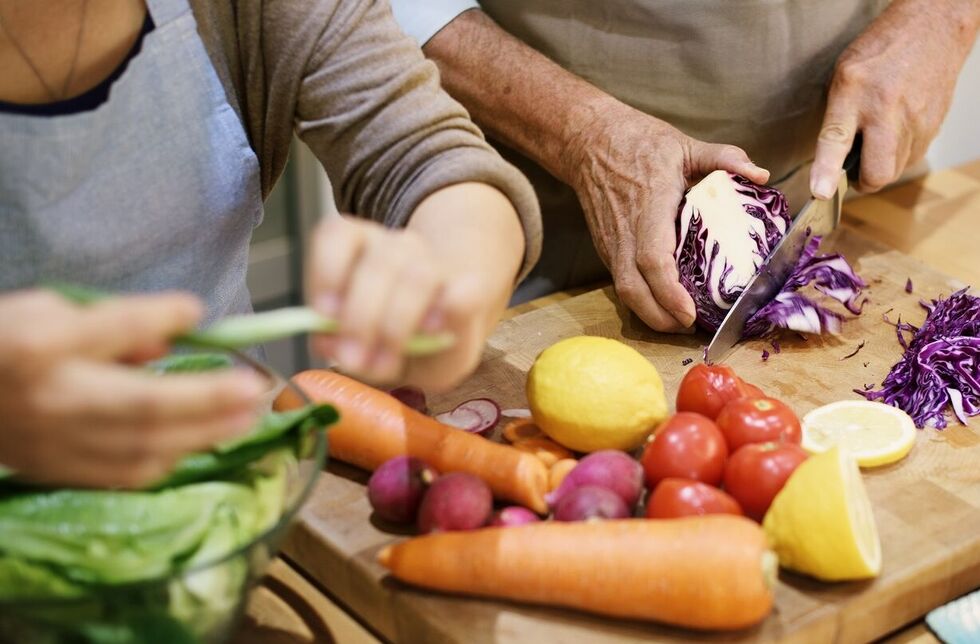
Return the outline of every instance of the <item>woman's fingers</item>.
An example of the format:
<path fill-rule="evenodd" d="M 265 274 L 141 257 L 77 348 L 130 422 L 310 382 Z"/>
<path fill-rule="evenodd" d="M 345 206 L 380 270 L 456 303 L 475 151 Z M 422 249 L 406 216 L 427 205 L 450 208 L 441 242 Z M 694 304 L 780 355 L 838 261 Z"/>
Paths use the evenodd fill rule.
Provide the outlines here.
<path fill-rule="evenodd" d="M 135 354 L 155 352 L 171 338 L 189 330 L 195 326 L 203 314 L 202 304 L 195 296 L 183 293 L 162 293 L 150 295 L 138 295 L 109 299 L 79 308 L 73 325 L 72 346 L 64 347 L 67 352 L 76 355 L 84 355 L 97 360 L 110 360 Z"/>
<path fill-rule="evenodd" d="M 260 399 L 268 385 L 254 373 L 239 371 L 220 373 L 156 375 L 122 366 L 98 363 L 76 362 L 63 367 L 37 398 L 45 414 L 70 422 L 73 418 L 96 425 L 106 424 L 167 425 L 173 423 L 232 417 L 244 413 L 257 414 Z M 208 444 L 208 437 L 201 437 L 201 444 Z"/>
<path fill-rule="evenodd" d="M 317 227 L 310 250 L 309 269 L 306 276 L 307 288 L 307 301 L 321 314 L 335 319 L 339 314 L 351 275 L 368 241 L 369 231 L 359 222 L 349 221 L 339 215 L 332 215 L 325 218 Z"/>

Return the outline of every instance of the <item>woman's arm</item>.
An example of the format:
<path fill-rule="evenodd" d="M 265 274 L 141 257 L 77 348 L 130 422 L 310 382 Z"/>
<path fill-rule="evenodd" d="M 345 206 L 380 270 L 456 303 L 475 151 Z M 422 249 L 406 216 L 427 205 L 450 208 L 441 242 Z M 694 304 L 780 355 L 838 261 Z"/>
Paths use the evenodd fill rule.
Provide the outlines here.
<path fill-rule="evenodd" d="M 489 146 L 462 107 L 441 89 L 435 65 L 425 60 L 416 44 L 399 30 L 386 3 L 369 0 L 345 1 L 321 0 L 314 5 L 334 7 L 308 55 L 296 105 L 296 131 L 322 162 L 331 180 L 338 209 L 393 226 L 403 226 L 422 201 L 437 190 L 459 183 L 476 182 L 493 186 L 507 197 L 518 213 L 527 239 L 522 274 L 526 273 L 537 257 L 540 241 L 540 222 L 536 199 L 528 181 Z M 310 20 L 304 7 L 304 20 Z"/>

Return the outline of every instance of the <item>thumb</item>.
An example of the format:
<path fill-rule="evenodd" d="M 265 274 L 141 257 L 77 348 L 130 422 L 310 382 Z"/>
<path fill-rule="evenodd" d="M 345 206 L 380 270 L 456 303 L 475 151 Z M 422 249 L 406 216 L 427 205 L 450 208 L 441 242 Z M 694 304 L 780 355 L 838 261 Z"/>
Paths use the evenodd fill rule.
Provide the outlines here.
<path fill-rule="evenodd" d="M 763 184 L 769 180 L 770 176 L 769 171 L 754 164 L 749 158 L 745 151 L 735 145 L 717 144 L 699 142 L 693 149 L 693 165 L 697 170 L 697 175 L 704 176 L 716 170 L 722 170 L 741 175 L 756 183 Z"/>
<path fill-rule="evenodd" d="M 853 143 L 857 129 L 857 112 L 850 106 L 851 100 L 846 96 L 832 88 L 828 100 L 828 106 L 817 141 L 814 160 L 810 175 L 810 191 L 816 198 L 827 199 L 832 197 L 836 189 L 845 159 Z"/>

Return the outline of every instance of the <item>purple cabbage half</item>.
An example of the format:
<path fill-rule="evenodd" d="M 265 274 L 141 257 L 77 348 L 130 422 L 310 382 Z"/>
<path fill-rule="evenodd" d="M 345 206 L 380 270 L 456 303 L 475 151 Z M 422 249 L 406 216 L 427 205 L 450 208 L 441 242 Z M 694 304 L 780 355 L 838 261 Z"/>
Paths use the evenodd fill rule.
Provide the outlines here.
<path fill-rule="evenodd" d="M 688 191 L 680 205 L 677 223 L 678 243 L 675 255 L 681 283 L 694 299 L 699 326 L 712 333 L 718 328 L 731 307 L 789 228 L 790 220 L 787 201 L 781 191 L 756 184 L 741 176 L 719 170 L 712 173 Z M 865 285 L 841 255 L 816 255 L 821 238 L 813 237 L 809 241 L 797 265 L 776 297 L 747 321 L 743 336 L 747 338 L 766 335 L 783 328 L 805 333 L 838 333 L 841 327 L 842 316 L 820 305 L 798 291 L 811 283 L 818 291 L 842 303 L 852 313 L 859 314 L 862 307 L 856 301 Z"/>
<path fill-rule="evenodd" d="M 945 298 L 921 303 L 928 315 L 920 328 L 900 321 L 895 324 L 898 339 L 905 350 L 903 357 L 893 367 L 882 383 L 881 389 L 873 391 L 854 390 L 870 400 L 877 400 L 903 409 L 911 416 L 918 427 L 929 425 L 938 428 L 946 427 L 945 409 L 948 403 L 961 423 L 967 424 L 967 416 L 980 415 L 980 298 L 968 294 L 965 288 Z M 911 341 L 906 339 L 905 333 L 912 333 Z"/>

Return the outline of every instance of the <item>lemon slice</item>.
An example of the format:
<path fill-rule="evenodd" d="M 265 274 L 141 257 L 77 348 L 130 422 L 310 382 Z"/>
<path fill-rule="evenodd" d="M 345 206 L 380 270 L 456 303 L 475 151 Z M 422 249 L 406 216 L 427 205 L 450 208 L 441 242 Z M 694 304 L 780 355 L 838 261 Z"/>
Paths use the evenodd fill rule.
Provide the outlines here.
<path fill-rule="evenodd" d="M 879 575 L 881 568 L 881 546 L 872 510 L 856 461 L 841 447 L 833 447 L 826 452 L 810 457 L 797 468 L 774 500 L 763 521 L 763 526 L 772 548 L 776 552 L 781 566 L 827 581 L 835 581 L 870 578 Z"/>
<path fill-rule="evenodd" d="M 863 400 L 845 400 L 822 406 L 806 414 L 802 420 L 802 447 L 811 454 L 824 452 L 836 445 L 846 448 L 861 467 L 873 467 L 893 463 L 905 457 L 916 441 L 917 431 L 911 417 L 899 408 L 882 403 Z"/>

